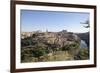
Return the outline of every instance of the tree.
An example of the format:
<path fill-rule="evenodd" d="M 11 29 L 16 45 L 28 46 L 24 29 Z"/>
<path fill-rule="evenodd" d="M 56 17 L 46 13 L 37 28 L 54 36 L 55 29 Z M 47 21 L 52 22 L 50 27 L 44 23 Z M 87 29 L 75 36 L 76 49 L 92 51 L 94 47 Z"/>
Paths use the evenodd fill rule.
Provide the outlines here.
<path fill-rule="evenodd" d="M 87 24 L 83 27 L 87 28 L 91 27 L 90 26 L 89 20 L 84 21 L 86 22 L 79 22 L 82 24 Z"/>
<path fill-rule="evenodd" d="M 38 59 L 39 62 L 40 57 L 46 54 L 46 48 L 41 46 L 36 46 L 36 48 L 32 51 L 33 55 L 33 57 L 39 58 Z"/>
<path fill-rule="evenodd" d="M 25 47 L 23 46 L 28 46 L 33 44 L 32 39 L 31 37 L 26 37 L 28 38 L 21 39 L 21 46 L 22 46 Z"/>
<path fill-rule="evenodd" d="M 80 49 L 80 50 L 76 57 L 75 58 L 75 59 L 80 60 L 84 60 L 89 59 L 89 51 L 88 50 L 90 49 L 84 48 L 82 49 Z"/>
<path fill-rule="evenodd" d="M 70 53 L 68 54 L 75 55 L 77 54 L 79 50 L 79 45 L 80 47 L 79 43 L 72 43 L 74 44 L 69 44 L 62 47 L 62 51 L 68 51 Z"/>

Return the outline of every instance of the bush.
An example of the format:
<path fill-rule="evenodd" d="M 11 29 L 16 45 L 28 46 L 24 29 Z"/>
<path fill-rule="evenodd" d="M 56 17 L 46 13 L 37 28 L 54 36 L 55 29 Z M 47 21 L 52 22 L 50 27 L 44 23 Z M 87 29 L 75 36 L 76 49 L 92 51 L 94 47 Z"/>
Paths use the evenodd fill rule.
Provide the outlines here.
<path fill-rule="evenodd" d="M 68 53 L 72 55 L 76 55 L 78 53 L 80 46 L 78 43 L 72 43 L 74 44 L 70 44 L 63 46 L 65 47 L 60 48 L 63 50 L 61 51 L 68 51 Z"/>
<path fill-rule="evenodd" d="M 42 56 L 45 55 L 47 52 L 46 48 L 41 46 L 36 46 L 36 48 L 32 50 L 33 57 L 35 57 L 39 59 L 41 55 Z"/>
<path fill-rule="evenodd" d="M 32 49 L 28 48 L 24 48 L 26 49 L 22 48 L 21 51 L 21 62 L 30 62 L 32 58 Z"/>
<path fill-rule="evenodd" d="M 26 37 L 28 38 L 21 39 L 21 45 L 22 47 L 32 45 L 33 41 L 32 43 L 32 38 L 30 37 Z"/>
<path fill-rule="evenodd" d="M 80 50 L 78 54 L 75 59 L 82 60 L 90 59 L 89 58 L 89 53 L 88 49 L 83 48 L 81 49 Z"/>

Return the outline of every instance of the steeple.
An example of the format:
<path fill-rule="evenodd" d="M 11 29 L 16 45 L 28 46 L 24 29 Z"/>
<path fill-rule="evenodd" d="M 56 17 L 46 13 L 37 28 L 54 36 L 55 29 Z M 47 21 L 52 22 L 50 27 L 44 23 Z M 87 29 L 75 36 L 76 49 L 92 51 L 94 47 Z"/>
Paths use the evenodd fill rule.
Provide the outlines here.
<path fill-rule="evenodd" d="M 48 33 L 48 29 L 46 29 L 47 34 Z"/>

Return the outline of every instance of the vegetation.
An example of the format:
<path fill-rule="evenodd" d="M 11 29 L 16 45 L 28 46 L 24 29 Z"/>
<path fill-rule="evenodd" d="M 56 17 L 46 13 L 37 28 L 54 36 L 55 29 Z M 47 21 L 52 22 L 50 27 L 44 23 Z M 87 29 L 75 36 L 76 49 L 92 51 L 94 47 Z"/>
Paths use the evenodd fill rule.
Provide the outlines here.
<path fill-rule="evenodd" d="M 22 63 L 27 62 L 37 62 L 52 61 L 57 61 L 72 60 L 82 60 L 89 59 L 89 53 L 88 49 L 84 49 L 80 48 L 80 39 L 78 37 L 77 38 L 75 34 L 66 32 L 64 30 L 63 34 L 62 32 L 56 33 L 35 33 L 31 36 L 21 39 L 21 61 Z"/>
<path fill-rule="evenodd" d="M 24 46 L 28 46 L 33 44 L 32 39 L 31 37 L 28 37 L 24 39 L 21 39 L 21 46 L 23 47 Z"/>
<path fill-rule="evenodd" d="M 75 59 L 80 60 L 80 59 L 83 60 L 89 59 L 89 53 L 88 49 L 84 48 L 82 49 L 80 49 L 80 50 L 76 57 L 75 58 Z"/>
<path fill-rule="evenodd" d="M 71 54 L 74 55 L 76 52 L 80 47 L 81 46 L 77 43 L 72 43 L 74 44 L 69 44 L 64 46 L 60 49 L 62 49 L 62 51 L 67 51 Z"/>

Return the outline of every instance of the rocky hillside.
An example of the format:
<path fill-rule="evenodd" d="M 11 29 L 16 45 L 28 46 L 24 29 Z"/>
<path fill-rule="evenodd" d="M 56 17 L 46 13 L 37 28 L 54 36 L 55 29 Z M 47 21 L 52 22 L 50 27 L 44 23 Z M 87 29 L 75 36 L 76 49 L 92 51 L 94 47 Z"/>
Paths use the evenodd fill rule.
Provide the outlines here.
<path fill-rule="evenodd" d="M 78 38 L 78 35 L 74 33 L 70 32 L 68 32 L 65 30 L 64 30 L 60 32 L 28 32 L 30 33 L 26 32 L 22 33 L 21 36 L 21 61 L 24 62 L 36 62 L 43 61 L 41 62 L 46 61 L 58 61 L 71 60 L 75 60 L 80 59 L 78 60 L 84 59 L 88 59 L 88 53 L 87 49 L 84 50 L 83 48 L 81 52 L 80 49 L 81 51 L 80 46 L 80 42 L 81 40 L 79 36 Z"/>

